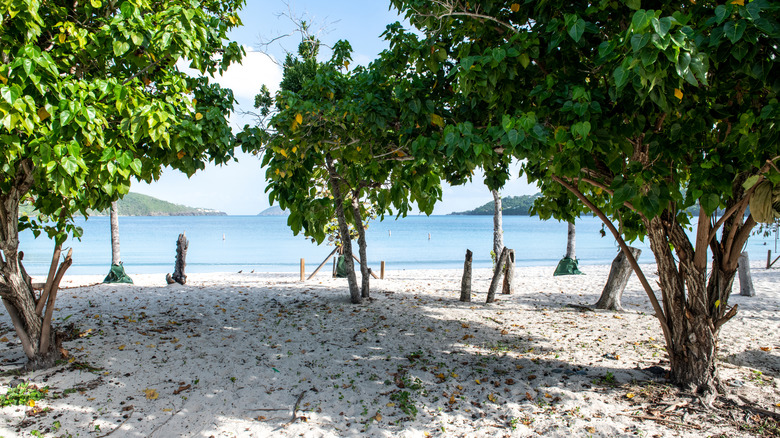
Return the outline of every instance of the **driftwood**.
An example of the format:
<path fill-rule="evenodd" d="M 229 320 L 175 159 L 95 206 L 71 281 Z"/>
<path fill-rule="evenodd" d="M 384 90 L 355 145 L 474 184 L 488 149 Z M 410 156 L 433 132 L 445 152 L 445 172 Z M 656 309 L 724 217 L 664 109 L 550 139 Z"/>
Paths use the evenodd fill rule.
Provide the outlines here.
<path fill-rule="evenodd" d="M 508 258 L 509 248 L 504 247 L 499 258 L 498 259 L 494 271 L 494 273 L 488 292 L 486 303 L 491 303 L 495 301 L 495 295 L 500 281 L 504 271 L 504 267 Z"/>
<path fill-rule="evenodd" d="M 748 252 L 744 251 L 741 255 L 738 261 L 738 272 L 740 283 L 740 295 L 743 296 L 751 297 L 755 296 L 755 291 L 752 280 L 749 261 Z"/>
<path fill-rule="evenodd" d="M 623 251 L 620 251 L 613 261 L 611 267 L 607 282 L 604 287 L 600 297 L 598 301 L 595 305 L 596 308 L 609 310 L 622 311 L 621 298 L 628 281 L 632 273 L 632 269 Z M 634 259 L 638 259 L 642 252 L 639 248 L 629 247 Z"/>
<path fill-rule="evenodd" d="M 508 252 L 508 255 L 506 263 L 506 267 L 503 285 L 502 294 L 512 294 L 514 290 L 515 255 L 515 251 L 510 249 Z"/>
<path fill-rule="evenodd" d="M 176 256 L 175 267 L 173 275 L 169 274 L 165 277 L 168 284 L 172 284 L 175 282 L 184 285 L 186 281 L 185 269 L 186 265 L 186 255 L 188 247 L 188 241 L 185 236 L 185 232 L 179 235 L 177 242 Z"/>
<path fill-rule="evenodd" d="M 463 302 L 471 302 L 471 296 L 472 262 L 473 252 L 467 249 L 465 258 L 464 267 L 464 271 L 462 279 L 460 301 Z"/>

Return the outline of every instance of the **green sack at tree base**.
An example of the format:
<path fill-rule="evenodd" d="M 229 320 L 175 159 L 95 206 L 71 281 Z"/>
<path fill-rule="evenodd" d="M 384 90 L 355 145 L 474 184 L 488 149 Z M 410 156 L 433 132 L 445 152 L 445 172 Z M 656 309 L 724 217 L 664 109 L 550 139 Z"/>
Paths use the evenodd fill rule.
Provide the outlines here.
<path fill-rule="evenodd" d="M 559 263 L 554 273 L 554 276 L 565 275 L 584 275 L 578 268 L 578 260 L 564 257 Z"/>
<path fill-rule="evenodd" d="M 347 276 L 346 259 L 344 255 L 339 255 L 336 265 L 336 277 L 339 278 L 346 278 Z"/>
<path fill-rule="evenodd" d="M 133 284 L 133 281 L 125 272 L 123 265 L 119 264 L 120 265 L 112 265 L 109 273 L 105 279 L 104 279 L 103 283 L 126 283 Z"/>

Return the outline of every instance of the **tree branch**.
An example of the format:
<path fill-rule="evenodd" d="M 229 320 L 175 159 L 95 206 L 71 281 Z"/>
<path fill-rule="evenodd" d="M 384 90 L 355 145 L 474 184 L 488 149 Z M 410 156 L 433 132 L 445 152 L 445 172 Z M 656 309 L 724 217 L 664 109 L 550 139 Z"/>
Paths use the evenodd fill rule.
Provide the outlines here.
<path fill-rule="evenodd" d="M 668 326 L 666 322 L 666 316 L 655 295 L 648 281 L 626 243 L 614 225 L 599 208 L 594 205 L 588 198 L 577 189 L 554 174 L 551 178 L 560 184 L 580 199 L 580 201 L 600 218 L 614 236 L 620 247 L 633 269 L 648 296 L 655 311 L 668 343 L 671 339 L 671 334 Z"/>

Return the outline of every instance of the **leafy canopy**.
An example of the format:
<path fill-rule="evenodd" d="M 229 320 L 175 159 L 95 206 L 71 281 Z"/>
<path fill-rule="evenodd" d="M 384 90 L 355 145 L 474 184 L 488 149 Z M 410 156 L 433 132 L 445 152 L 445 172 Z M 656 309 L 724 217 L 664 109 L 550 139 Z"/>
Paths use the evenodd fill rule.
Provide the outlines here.
<path fill-rule="evenodd" d="M 3 145 L 0 169 L 0 195 L 32 199 L 38 211 L 59 221 L 46 231 L 61 242 L 66 236 L 65 225 L 76 212 L 86 213 L 87 208 L 102 209 L 128 191 L 132 178 L 148 181 L 158 178 L 166 165 L 190 174 L 203 167 L 206 160 L 225 163 L 232 157 L 233 137 L 225 119 L 233 104 L 232 93 L 197 77 L 191 77 L 178 67 L 186 65 L 202 73 L 215 74 L 241 58 L 243 51 L 236 43 L 225 43 L 228 30 L 240 24 L 236 11 L 243 6 L 244 0 L 172 1 L 161 4 L 141 0 L 72 2 L 58 1 L 17 0 L 0 2 L 0 141 Z M 21 227 L 42 227 L 38 220 L 22 218 Z"/>

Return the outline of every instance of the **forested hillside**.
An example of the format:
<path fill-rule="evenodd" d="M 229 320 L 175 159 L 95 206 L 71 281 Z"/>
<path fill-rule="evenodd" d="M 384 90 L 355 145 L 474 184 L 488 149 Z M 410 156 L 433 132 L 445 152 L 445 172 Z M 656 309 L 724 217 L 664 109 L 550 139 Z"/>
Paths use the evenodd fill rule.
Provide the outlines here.
<path fill-rule="evenodd" d="M 535 195 L 509 196 L 502 199 L 502 211 L 504 215 L 529 215 L 529 210 L 533 204 L 534 200 L 540 196 L 540 194 L 536 194 Z M 494 203 L 491 201 L 475 209 L 462 212 L 453 212 L 452 215 L 492 215 L 494 211 Z"/>
<path fill-rule="evenodd" d="M 226 213 L 215 210 L 199 208 L 195 208 L 171 203 L 149 196 L 136 193 L 129 193 L 123 199 L 118 200 L 118 208 L 120 216 L 201 216 L 226 215 Z M 20 208 L 20 214 L 32 214 L 33 210 L 31 206 L 23 204 Z M 90 216 L 95 216 L 108 215 L 107 211 L 102 212 L 90 211 Z"/>

